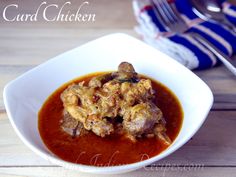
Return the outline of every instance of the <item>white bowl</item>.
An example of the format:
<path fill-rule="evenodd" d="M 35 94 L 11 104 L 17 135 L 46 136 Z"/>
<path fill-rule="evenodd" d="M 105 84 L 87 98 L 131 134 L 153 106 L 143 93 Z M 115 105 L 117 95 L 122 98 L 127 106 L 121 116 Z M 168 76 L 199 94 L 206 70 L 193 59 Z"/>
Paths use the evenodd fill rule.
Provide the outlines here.
<path fill-rule="evenodd" d="M 84 45 L 62 54 L 40 65 L 7 84 L 4 90 L 4 102 L 8 116 L 13 127 L 17 134 L 26 145 L 36 153 L 42 157 L 56 164 L 70 169 L 99 174 L 109 174 L 126 172 L 134 170 L 150 164 L 163 158 L 172 153 L 179 148 L 191 138 L 200 127 L 206 118 L 213 102 L 213 96 L 211 91 L 207 85 L 198 77 L 189 70 L 164 54 L 136 39 L 124 34 L 111 34 L 88 43 Z M 172 90 L 176 94 L 180 101 L 183 108 L 184 114 L 183 124 L 180 133 L 171 146 L 161 153 L 147 160 L 127 165 L 108 167 L 98 167 L 85 165 L 75 164 L 62 160 L 51 153 L 44 145 L 40 137 L 38 129 L 38 112 L 47 97 L 59 87 L 66 82 L 72 79 L 85 74 L 97 71 L 115 70 L 121 61 L 127 61 L 133 64 L 137 72 L 150 76 L 164 84 Z"/>

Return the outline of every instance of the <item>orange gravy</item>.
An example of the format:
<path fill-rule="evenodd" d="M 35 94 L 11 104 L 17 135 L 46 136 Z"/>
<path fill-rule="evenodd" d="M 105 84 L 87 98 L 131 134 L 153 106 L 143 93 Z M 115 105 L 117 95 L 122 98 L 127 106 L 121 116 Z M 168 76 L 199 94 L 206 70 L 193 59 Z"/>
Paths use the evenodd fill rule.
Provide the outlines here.
<path fill-rule="evenodd" d="M 46 101 L 39 112 L 38 126 L 41 137 L 44 143 L 51 152 L 66 161 L 81 164 L 99 166 L 111 166 L 128 164 L 148 159 L 160 153 L 168 147 L 157 138 L 144 138 L 140 139 L 135 143 L 131 142 L 131 141 L 120 136 L 110 136 L 103 138 L 98 136 L 91 132 L 84 135 L 72 138 L 72 136 L 63 131 L 60 126 L 60 121 L 62 118 L 63 104 L 60 98 L 60 95 L 66 87 L 72 83 L 77 83 L 83 81 L 88 82 L 91 78 L 106 73 L 104 72 L 97 72 L 76 79 L 63 85 L 54 92 Z M 156 92 L 156 99 L 155 101 L 157 105 L 163 112 L 166 122 L 167 134 L 173 142 L 175 138 L 176 138 L 182 126 L 183 114 L 182 108 L 177 98 L 172 91 L 162 84 L 148 77 L 141 75 L 141 77 L 151 79 L 153 88 Z"/>

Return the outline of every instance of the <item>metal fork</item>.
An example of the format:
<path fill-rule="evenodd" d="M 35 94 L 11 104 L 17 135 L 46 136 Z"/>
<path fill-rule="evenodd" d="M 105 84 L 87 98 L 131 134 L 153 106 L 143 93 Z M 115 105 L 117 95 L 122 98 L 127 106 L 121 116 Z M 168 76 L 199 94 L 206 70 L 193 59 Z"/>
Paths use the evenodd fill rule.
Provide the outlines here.
<path fill-rule="evenodd" d="M 181 18 L 179 14 L 174 5 L 168 3 L 167 0 L 152 0 L 153 3 L 155 8 L 155 12 L 157 17 L 167 29 L 168 30 L 174 32 L 181 33 L 185 32 L 188 28 L 188 27 L 184 21 Z M 193 37 L 199 41 L 208 48 L 211 52 L 215 54 L 224 65 L 236 76 L 236 69 L 231 59 L 226 55 L 220 51 L 207 40 L 198 34 L 193 32 L 189 32 L 188 34 Z"/>

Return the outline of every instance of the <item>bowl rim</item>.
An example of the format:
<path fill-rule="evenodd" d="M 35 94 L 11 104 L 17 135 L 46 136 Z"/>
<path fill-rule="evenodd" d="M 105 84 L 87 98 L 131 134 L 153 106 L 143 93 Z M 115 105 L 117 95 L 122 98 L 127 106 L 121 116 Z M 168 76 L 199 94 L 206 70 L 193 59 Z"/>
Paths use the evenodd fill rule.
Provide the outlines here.
<path fill-rule="evenodd" d="M 199 129 L 202 125 L 206 119 L 209 112 L 213 104 L 214 98 L 211 90 L 206 83 L 202 80 L 194 73 L 187 68 L 180 64 L 171 58 L 171 62 L 174 62 L 185 70 L 188 70 L 188 73 L 192 75 L 196 79 L 202 83 L 209 93 L 210 103 L 207 108 L 208 111 L 204 112 L 203 119 L 199 123 L 195 130 L 194 130 L 186 136 L 180 140 L 179 139 L 178 145 L 173 148 L 171 148 L 174 143 L 178 137 L 182 129 L 182 126 L 177 136 L 172 144 L 160 153 L 148 159 L 128 164 L 112 166 L 99 166 L 79 164 L 74 163 L 66 161 L 56 156 L 49 150 L 51 153 L 46 154 L 34 145 L 23 136 L 16 125 L 9 105 L 8 98 L 8 91 L 12 84 L 22 78 L 26 75 L 28 75 L 43 66 L 50 63 L 57 59 L 57 57 L 71 51 L 95 41 L 103 38 L 120 35 L 124 37 L 129 38 L 133 40 L 136 40 L 144 44 L 148 47 L 152 47 L 142 42 L 137 39 L 126 34 L 120 33 L 113 33 L 99 38 L 89 42 L 85 44 L 63 53 L 52 58 L 45 62 L 31 69 L 8 83 L 4 88 L 3 93 L 3 97 L 5 108 L 11 124 L 16 133 L 20 138 L 26 146 L 27 146 L 34 152 L 38 155 L 51 162 L 69 169 L 83 171 L 81 172 L 86 172 L 99 174 L 103 174 L 108 173 L 108 174 L 115 173 L 120 173 L 123 171 L 131 171 L 143 167 L 152 163 L 160 160 L 174 152 L 185 144 Z M 169 56 L 166 57 L 170 58 Z"/>

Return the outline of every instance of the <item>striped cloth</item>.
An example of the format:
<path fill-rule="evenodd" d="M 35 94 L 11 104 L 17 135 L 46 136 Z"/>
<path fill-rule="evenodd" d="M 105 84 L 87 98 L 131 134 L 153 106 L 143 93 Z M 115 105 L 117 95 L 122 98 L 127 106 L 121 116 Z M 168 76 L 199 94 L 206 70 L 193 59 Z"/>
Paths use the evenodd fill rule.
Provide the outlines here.
<path fill-rule="evenodd" d="M 226 1 L 222 3 L 223 11 L 223 12 L 228 20 L 233 24 L 236 26 L 236 6 L 229 3 L 229 2 Z"/>
<path fill-rule="evenodd" d="M 231 56 L 236 53 L 236 35 L 219 24 L 215 22 L 209 21 L 204 21 L 197 16 L 192 10 L 191 5 L 188 0 L 175 0 L 175 6 L 181 15 L 182 18 L 188 26 L 188 30 L 181 34 L 172 32 L 161 23 L 155 14 L 155 4 L 150 0 L 133 0 L 133 6 L 135 15 L 139 25 L 134 28 L 140 35 L 144 41 L 165 53 L 184 65 L 190 69 L 206 69 L 214 66 L 220 63 L 216 56 L 211 52 L 202 44 L 196 39 L 192 37 L 187 33 L 191 32 L 195 32 L 205 38 L 226 55 Z"/>

